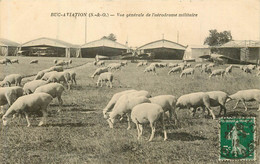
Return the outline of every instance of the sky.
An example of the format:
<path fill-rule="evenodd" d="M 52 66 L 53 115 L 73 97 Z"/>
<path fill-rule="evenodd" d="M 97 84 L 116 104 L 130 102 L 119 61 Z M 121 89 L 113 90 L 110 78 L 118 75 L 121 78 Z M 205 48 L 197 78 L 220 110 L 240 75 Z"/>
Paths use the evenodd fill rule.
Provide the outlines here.
<path fill-rule="evenodd" d="M 128 45 L 132 47 L 137 47 L 156 40 L 165 39 L 177 42 L 177 36 L 179 36 L 179 43 L 183 45 L 201 45 L 209 34 L 209 29 L 216 29 L 219 31 L 230 30 L 234 40 L 260 40 L 260 0 L 170 0 L 88 0 L 0 0 L 0 38 L 5 38 L 19 43 L 23 43 L 41 37 L 47 37 L 62 40 L 74 44 L 81 45 L 85 43 L 85 21 L 87 30 L 86 38 L 87 42 L 99 39 L 112 33 L 116 35 L 118 43 L 125 44 L 128 39 Z M 146 16 L 153 13 L 166 14 L 182 14 L 184 13 L 197 14 L 197 17 L 181 17 L 177 16 L 169 17 L 158 17 Z M 116 16 L 103 17 L 89 16 L 90 13 L 111 14 Z M 88 17 L 82 16 L 74 17 L 66 15 L 67 13 L 87 13 Z M 126 17 L 127 14 L 145 14 L 141 17 Z M 59 13 L 64 14 L 67 16 L 51 16 L 52 13 Z M 118 12 L 121 16 L 117 16 Z"/>

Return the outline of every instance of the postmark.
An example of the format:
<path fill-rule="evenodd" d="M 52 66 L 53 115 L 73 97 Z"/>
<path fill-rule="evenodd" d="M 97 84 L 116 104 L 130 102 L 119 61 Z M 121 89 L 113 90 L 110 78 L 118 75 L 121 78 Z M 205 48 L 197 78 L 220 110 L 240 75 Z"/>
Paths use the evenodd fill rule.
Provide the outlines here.
<path fill-rule="evenodd" d="M 223 161 L 224 160 L 255 160 L 255 154 L 256 156 L 255 149 L 255 130 L 256 126 L 254 117 L 249 117 L 251 118 L 220 118 L 220 131 L 219 135 L 220 141 L 219 160 Z"/>

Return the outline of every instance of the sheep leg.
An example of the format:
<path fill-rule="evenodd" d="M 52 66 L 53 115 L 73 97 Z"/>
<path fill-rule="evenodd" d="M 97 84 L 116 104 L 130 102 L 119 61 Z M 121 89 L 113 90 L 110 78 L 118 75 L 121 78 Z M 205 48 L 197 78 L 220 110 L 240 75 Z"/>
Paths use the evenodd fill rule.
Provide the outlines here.
<path fill-rule="evenodd" d="M 110 88 L 112 88 L 112 82 L 110 80 L 109 84 L 110 82 Z"/>
<path fill-rule="evenodd" d="M 63 99 L 62 101 L 61 96 L 56 97 L 58 98 L 59 105 L 59 109 L 58 112 L 61 112 L 62 107 L 63 103 Z"/>
<path fill-rule="evenodd" d="M 155 122 L 153 123 L 151 122 L 150 124 L 151 128 L 152 132 L 151 130 L 151 135 L 149 141 L 149 142 L 152 141 L 153 137 L 154 139 L 155 127 L 156 123 Z"/>
<path fill-rule="evenodd" d="M 130 130 L 131 128 L 130 116 L 127 112 L 126 117 L 127 115 L 128 126 L 127 130 Z"/>
<path fill-rule="evenodd" d="M 165 114 L 163 112 L 162 115 L 162 123 L 164 135 L 164 141 L 167 140 L 167 134 L 164 121 Z"/>
<path fill-rule="evenodd" d="M 74 81 L 75 85 L 77 85 L 76 79 L 74 77 L 72 81 Z"/>
<path fill-rule="evenodd" d="M 210 112 L 214 121 L 215 117 L 215 116 L 213 112 L 210 107 L 207 107 L 207 108 Z"/>
<path fill-rule="evenodd" d="M 29 117 L 27 113 L 25 113 L 26 121 L 27 119 L 27 125 L 28 123 L 27 127 L 30 127 L 31 123 L 30 125 Z"/>
<path fill-rule="evenodd" d="M 143 125 L 139 124 L 139 128 L 140 132 L 139 130 L 138 141 L 141 137 L 143 132 Z"/>
<path fill-rule="evenodd" d="M 248 110 L 246 106 L 245 101 L 242 99 L 241 101 L 245 108 L 245 112 L 246 111 Z"/>
<path fill-rule="evenodd" d="M 259 102 L 259 107 L 257 111 L 260 111 L 260 104 Z"/>
<path fill-rule="evenodd" d="M 140 138 L 140 134 L 139 136 L 140 132 L 140 128 L 138 123 L 136 122 L 137 131 L 138 135 L 138 141 Z"/>
<path fill-rule="evenodd" d="M 39 123 L 38 126 L 41 126 L 46 123 L 47 113 L 47 111 L 45 110 L 42 111 L 43 115 L 42 119 Z"/>
<path fill-rule="evenodd" d="M 109 122 L 109 127 L 112 128 L 113 128 L 113 124 L 111 120 L 112 119 L 107 119 L 108 124 Z"/>
<path fill-rule="evenodd" d="M 236 107 L 237 107 L 239 102 L 241 101 L 239 100 L 238 100 L 234 108 L 232 109 L 236 109 Z"/>

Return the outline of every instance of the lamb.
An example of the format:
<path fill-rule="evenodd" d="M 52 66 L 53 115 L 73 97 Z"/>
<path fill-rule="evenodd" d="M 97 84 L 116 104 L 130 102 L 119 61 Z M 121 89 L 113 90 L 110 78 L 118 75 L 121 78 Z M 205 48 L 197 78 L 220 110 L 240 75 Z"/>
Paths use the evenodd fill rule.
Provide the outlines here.
<path fill-rule="evenodd" d="M 218 70 L 213 70 L 209 77 L 210 79 L 213 75 L 214 76 L 220 75 L 222 78 L 225 73 L 225 70 L 223 69 L 216 69 Z"/>
<path fill-rule="evenodd" d="M 113 74 L 110 72 L 104 72 L 106 73 L 101 73 L 99 76 L 96 84 L 97 84 L 98 87 L 100 83 L 100 87 L 104 86 L 103 85 L 103 83 L 102 85 L 103 81 L 107 83 L 105 84 L 109 83 L 110 87 L 111 88 L 112 88 Z"/>
<path fill-rule="evenodd" d="M 194 117 L 195 112 L 198 107 L 206 107 L 208 111 L 210 111 L 211 114 L 213 119 L 215 119 L 215 116 L 212 110 L 211 109 L 210 103 L 210 99 L 209 95 L 203 92 L 194 92 L 196 93 L 185 94 L 187 95 L 182 95 L 182 96 L 178 98 L 176 105 L 177 108 L 182 109 L 186 107 L 189 109 L 193 108 L 192 112 Z"/>
<path fill-rule="evenodd" d="M 35 80 L 25 83 L 25 85 L 23 87 L 24 92 L 26 95 L 34 93 L 34 92 L 36 89 L 37 88 L 43 85 L 47 84 L 47 81 L 41 80 Z"/>
<path fill-rule="evenodd" d="M 22 76 L 19 74 L 10 74 L 9 76 L 8 74 L 0 84 L 1 87 L 5 86 L 3 85 L 8 85 L 10 88 L 11 84 L 15 84 L 17 87 L 18 85 L 21 86 Z"/>
<path fill-rule="evenodd" d="M 0 88 L 0 106 L 2 106 L 8 104 L 10 106 L 15 102 L 17 98 L 21 97 L 23 94 L 23 90 L 22 88 L 18 86 L 13 86 L 15 87 L 8 87 Z M 1 110 L 1 114 L 3 114 L 6 112 L 2 111 Z"/>
<path fill-rule="evenodd" d="M 182 71 L 182 67 L 180 66 L 179 66 L 172 68 L 168 73 L 169 76 L 171 74 L 169 73 L 180 72 Z"/>
<path fill-rule="evenodd" d="M 134 107 L 139 104 L 145 103 L 146 102 L 150 103 L 150 101 L 147 97 L 143 96 L 134 96 L 130 94 L 126 94 L 128 95 L 122 95 L 118 100 L 113 109 L 109 114 L 109 118 L 107 120 L 109 124 L 110 128 L 113 128 L 113 124 L 115 123 L 115 119 L 119 116 L 127 115 L 128 126 L 127 130 L 129 130 L 131 128 L 130 119 L 130 113 L 133 107 Z"/>
<path fill-rule="evenodd" d="M 100 73 L 108 72 L 108 67 L 103 67 L 96 69 L 96 70 L 91 76 L 91 78 L 94 78 L 96 76 L 102 74 Z"/>
<path fill-rule="evenodd" d="M 245 112 L 246 111 L 248 110 L 246 106 L 245 102 L 250 101 L 257 101 L 259 104 L 258 112 L 259 110 L 260 112 L 260 90 L 258 89 L 250 89 L 246 90 L 241 90 L 237 92 L 236 93 L 229 96 L 230 97 L 227 102 L 231 100 L 237 100 L 237 102 L 234 108 L 232 109 L 236 109 L 237 106 L 240 101 L 241 101 L 245 108 Z"/>
<path fill-rule="evenodd" d="M 42 119 L 38 125 L 39 126 L 43 126 L 41 125 L 45 124 L 47 115 L 47 108 L 53 98 L 49 94 L 45 93 L 36 93 L 32 94 L 19 97 L 11 106 L 7 111 L 2 118 L 3 122 L 3 125 L 6 126 L 10 119 L 12 115 L 16 114 L 17 113 L 24 113 L 28 124 L 27 127 L 30 127 L 31 124 L 30 123 L 28 114 L 31 113 L 40 112 L 38 111 L 42 112 L 43 116 Z"/>
<path fill-rule="evenodd" d="M 130 90 L 127 90 L 120 92 L 117 93 L 113 95 L 113 96 L 107 105 L 103 110 L 103 114 L 105 119 L 109 118 L 107 116 L 107 112 L 111 111 L 114 106 L 118 100 L 121 96 L 128 93 L 134 92 L 137 90 L 133 90 L 134 89 Z"/>
<path fill-rule="evenodd" d="M 38 60 L 36 58 L 35 60 L 31 60 L 30 63 L 31 64 L 38 64 Z"/>
<path fill-rule="evenodd" d="M 193 67 L 196 68 L 202 68 L 202 64 L 197 64 Z"/>
<path fill-rule="evenodd" d="M 152 73 L 156 74 L 156 70 L 155 66 L 151 65 L 147 67 L 146 67 L 144 71 L 144 73 L 147 72 L 154 72 Z"/>
<path fill-rule="evenodd" d="M 158 96 L 150 98 L 149 99 L 151 102 L 152 103 L 160 105 L 164 111 L 165 112 L 169 111 L 169 117 L 171 121 L 172 119 L 172 114 L 174 115 L 175 119 L 175 125 L 178 121 L 177 115 L 175 110 L 176 106 L 177 98 L 176 100 L 175 96 L 171 95 L 161 95 L 159 96 Z"/>
<path fill-rule="evenodd" d="M 230 74 L 232 71 L 232 67 L 234 66 L 231 65 L 225 69 L 225 74 Z"/>
<path fill-rule="evenodd" d="M 164 141 L 167 140 L 167 134 L 164 122 L 164 112 L 161 106 L 160 106 L 156 104 L 148 103 L 145 103 L 137 105 L 132 109 L 131 116 L 132 121 L 136 124 L 138 135 L 138 141 L 141 137 L 143 132 L 143 124 L 149 123 L 152 130 L 151 137 L 150 135 L 149 143 L 154 138 L 155 130 L 156 123 L 160 121 L 162 123 L 164 134 Z"/>
<path fill-rule="evenodd" d="M 184 70 L 183 70 L 180 76 L 181 79 L 184 74 L 187 78 L 187 75 L 190 75 L 188 74 L 193 75 L 193 79 L 194 78 L 194 74 L 195 70 L 194 68 L 188 68 Z"/>
<path fill-rule="evenodd" d="M 70 83 L 69 85 L 68 79 L 70 78 L 70 74 L 67 72 L 53 72 L 50 76 L 47 81 L 48 83 L 53 82 L 55 83 L 56 82 L 60 83 L 61 82 L 65 83 L 67 86 L 68 90 L 70 90 Z"/>
<path fill-rule="evenodd" d="M 0 64 L 4 64 L 7 65 L 7 63 L 12 64 L 11 60 L 7 58 L 3 59 L 1 59 L 0 62 Z"/>
<path fill-rule="evenodd" d="M 15 63 L 19 64 L 19 60 L 17 59 L 12 59 L 11 62 L 12 64 Z"/>
<path fill-rule="evenodd" d="M 63 101 L 61 97 L 62 94 L 65 89 L 66 88 L 62 87 L 64 86 L 58 83 L 52 83 L 48 84 L 41 86 L 36 89 L 34 93 L 39 93 L 41 92 L 50 94 L 53 97 L 51 98 L 55 98 L 57 97 L 59 103 L 59 107 L 60 107 L 59 111 L 60 113 L 63 103 Z"/>

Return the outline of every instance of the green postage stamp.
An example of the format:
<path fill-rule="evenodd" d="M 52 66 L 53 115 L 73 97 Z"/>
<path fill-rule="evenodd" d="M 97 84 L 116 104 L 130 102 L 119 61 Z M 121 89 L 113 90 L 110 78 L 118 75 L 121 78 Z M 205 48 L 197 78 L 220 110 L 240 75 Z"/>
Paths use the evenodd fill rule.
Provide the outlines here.
<path fill-rule="evenodd" d="M 220 137 L 219 135 L 220 141 L 220 155 L 219 159 L 222 160 L 255 160 L 255 128 L 256 130 L 255 118 L 251 117 L 249 118 L 220 118 Z"/>

